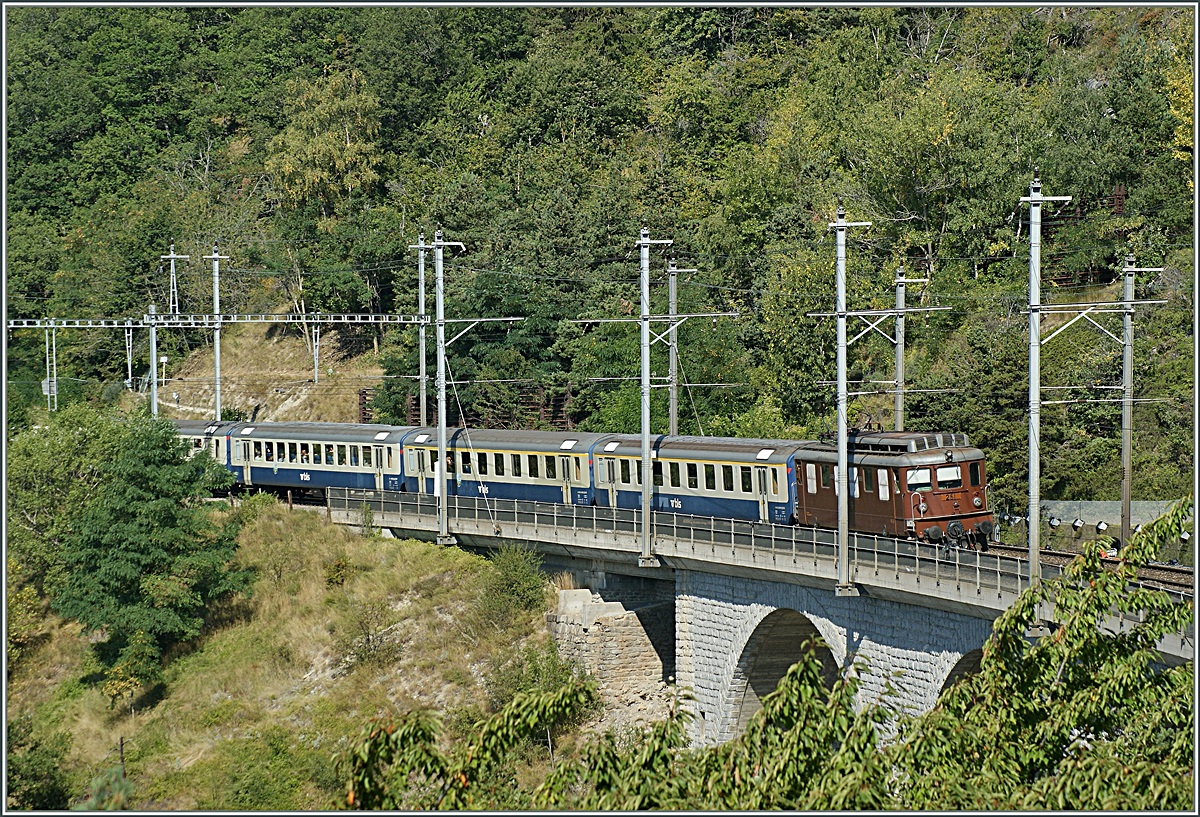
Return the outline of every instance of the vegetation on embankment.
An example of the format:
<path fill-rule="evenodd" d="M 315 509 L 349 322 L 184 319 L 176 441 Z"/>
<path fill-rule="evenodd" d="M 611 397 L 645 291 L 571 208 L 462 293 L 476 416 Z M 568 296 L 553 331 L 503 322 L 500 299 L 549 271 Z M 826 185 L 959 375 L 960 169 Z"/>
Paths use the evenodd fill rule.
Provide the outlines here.
<path fill-rule="evenodd" d="M 547 644 L 541 622 L 548 586 L 534 562 L 515 550 L 492 560 L 419 541 L 361 536 L 327 523 L 320 514 L 286 510 L 264 495 L 214 513 L 241 523 L 235 565 L 254 571 L 253 590 L 211 606 L 201 636 L 168 656 L 159 678 L 130 697 L 111 698 L 101 689 L 104 670 L 81 626 L 51 614 L 40 616 L 10 674 L 7 701 L 10 720 L 29 725 L 31 733 L 10 750 L 29 782 L 18 787 L 17 796 L 29 798 L 9 805 L 64 806 L 82 801 L 93 778 L 118 764 L 123 742 L 125 774 L 134 787 L 127 805 L 137 809 L 297 810 L 327 808 L 344 796 L 345 783 L 336 773 L 333 757 L 369 718 L 425 708 L 443 714 L 450 740 L 517 692 L 570 676 Z M 521 767 L 536 779 L 548 753 L 544 737 L 527 745 Z M 28 751 L 53 744 L 58 734 L 67 748 L 60 758 Z M 537 672 L 521 672 L 532 656 Z"/>

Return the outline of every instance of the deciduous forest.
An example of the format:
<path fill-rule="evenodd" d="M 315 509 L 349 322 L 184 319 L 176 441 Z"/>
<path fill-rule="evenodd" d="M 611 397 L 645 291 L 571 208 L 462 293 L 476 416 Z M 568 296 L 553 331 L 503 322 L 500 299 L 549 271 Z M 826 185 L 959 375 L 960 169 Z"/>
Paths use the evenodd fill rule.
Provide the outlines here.
<path fill-rule="evenodd" d="M 8 9 L 7 304 L 9 317 L 135 317 L 170 298 L 161 256 L 171 247 L 192 259 L 179 269 L 182 312 L 211 312 L 211 247 L 230 257 L 222 276 L 222 311 L 417 312 L 417 234 L 464 243 L 466 252 L 447 256 L 447 316 L 524 318 L 480 327 L 449 350 L 455 419 L 492 427 L 534 427 L 550 414 L 585 429 L 628 431 L 638 428 L 638 334 L 629 324 L 573 322 L 628 317 L 638 309 L 638 230 L 674 243 L 653 256 L 652 313 L 666 313 L 666 261 L 681 267 L 679 312 L 738 311 L 738 319 L 691 320 L 679 328 L 682 433 L 809 437 L 832 429 L 835 336 L 833 310 L 835 208 L 873 226 L 849 231 L 849 308 L 892 307 L 897 274 L 928 282 L 909 286 L 908 306 L 950 308 L 915 314 L 907 321 L 907 427 L 964 430 L 989 454 L 996 499 L 1022 508 L 1027 345 L 1029 183 L 1039 174 L 1045 195 L 1072 198 L 1046 207 L 1041 265 L 1047 301 L 1116 300 L 1125 257 L 1163 272 L 1139 274 L 1136 297 L 1169 301 L 1137 313 L 1135 498 L 1183 497 L 1192 474 L 1192 10 L 1183 8 L 74 8 Z M 1069 387 L 1043 416 L 1044 498 L 1115 499 L 1119 487 L 1119 347 L 1083 321 L 1045 351 L 1043 386 Z M 61 333 L 61 400 L 114 398 L 125 376 L 125 341 L 118 332 Z M 387 375 L 373 397 L 376 418 L 403 421 L 416 388 L 416 330 L 359 327 L 348 341 L 380 355 Z M 851 424 L 891 423 L 892 346 L 877 333 L 850 347 Z M 10 338 L 9 428 L 25 427 L 46 367 L 40 331 Z M 209 340 L 203 332 L 164 334 L 162 354 L 180 354 Z M 654 389 L 654 430 L 666 430 L 666 391 Z M 666 376 L 666 349 L 654 347 L 654 376 Z"/>

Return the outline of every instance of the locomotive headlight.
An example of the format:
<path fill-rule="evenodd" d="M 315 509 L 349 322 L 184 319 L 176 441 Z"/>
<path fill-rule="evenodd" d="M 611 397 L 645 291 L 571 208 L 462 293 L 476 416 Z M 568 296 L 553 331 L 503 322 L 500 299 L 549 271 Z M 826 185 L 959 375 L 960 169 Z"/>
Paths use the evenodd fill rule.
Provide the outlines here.
<path fill-rule="evenodd" d="M 976 495 L 973 499 L 973 505 L 977 508 L 982 508 L 983 502 L 981 498 Z"/>

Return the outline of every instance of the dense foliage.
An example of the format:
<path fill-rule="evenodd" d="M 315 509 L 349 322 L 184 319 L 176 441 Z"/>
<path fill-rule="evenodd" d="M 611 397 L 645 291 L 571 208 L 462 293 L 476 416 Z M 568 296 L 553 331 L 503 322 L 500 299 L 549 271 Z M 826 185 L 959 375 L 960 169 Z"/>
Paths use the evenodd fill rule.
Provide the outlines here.
<path fill-rule="evenodd" d="M 966 430 L 990 453 L 996 499 L 1021 507 L 1028 208 L 1019 203 L 1037 170 L 1049 195 L 1072 195 L 1071 205 L 1046 207 L 1042 267 L 1049 296 L 1071 301 L 1115 297 L 1110 283 L 1127 255 L 1164 273 L 1140 275 L 1137 295 L 1170 301 L 1138 312 L 1137 385 L 1135 497 L 1183 496 L 1191 474 L 1192 10 L 1187 8 L 105 8 L 8 8 L 8 295 L 10 316 L 134 316 L 168 300 L 159 258 L 171 247 L 192 259 L 179 269 L 183 312 L 210 310 L 209 254 L 215 243 L 225 255 L 222 303 L 225 310 L 417 311 L 415 242 L 438 228 L 468 251 L 447 258 L 448 315 L 524 319 L 478 326 L 450 349 L 453 415 L 490 426 L 527 427 L 557 413 L 586 428 L 628 431 L 637 428 L 637 336 L 628 323 L 572 324 L 573 319 L 626 318 L 638 308 L 636 236 L 644 224 L 682 267 L 679 312 L 739 311 L 738 320 L 689 320 L 680 329 L 681 380 L 694 384 L 681 399 L 684 432 L 814 434 L 832 425 L 833 324 L 807 315 L 833 308 L 833 242 L 827 227 L 841 198 L 851 218 L 874 226 L 850 231 L 850 308 L 887 307 L 896 270 L 930 281 L 909 291 L 910 305 L 951 307 L 909 320 L 909 427 Z M 1044 412 L 1045 498 L 1115 499 L 1119 477 L 1119 404 L 1073 401 Z M 1044 385 L 1075 386 L 1065 399 L 1096 401 L 1119 379 L 1119 347 L 1082 323 L 1046 349 Z M 114 398 L 126 373 L 121 333 L 59 332 L 60 400 Z M 358 330 L 357 344 L 378 346 L 388 375 L 374 397 L 377 417 L 406 418 L 417 372 L 415 329 Z M 41 333 L 15 332 L 9 351 L 9 419 L 24 427 L 44 373 Z M 876 335 L 851 346 L 851 376 L 867 393 L 891 376 L 891 347 Z M 852 422 L 888 420 L 888 396 L 864 394 L 854 399 Z M 197 332 L 161 332 L 160 351 L 174 358 L 207 338 Z M 663 257 L 655 254 L 653 312 L 666 312 Z M 654 425 L 666 429 L 666 393 L 655 389 Z M 666 351 L 658 344 L 653 369 L 664 375 Z M 144 336 L 137 341 L 140 372 L 148 360 Z"/>
<path fill-rule="evenodd" d="M 539 785 L 522 785 L 503 764 L 518 735 L 566 716 L 566 705 L 582 706 L 589 688 L 579 680 L 565 684 L 558 693 L 519 697 L 446 754 L 439 746 L 439 722 L 423 713 L 375 721 L 338 758 L 347 787 L 346 805 L 353 808 L 527 808 L 603 810 L 878 810 L 981 811 L 998 810 L 1191 810 L 1194 806 L 1194 668 L 1191 662 L 1167 669 L 1155 665 L 1161 637 L 1192 628 L 1193 605 L 1171 603 L 1164 593 L 1132 587 L 1137 569 L 1183 529 L 1193 510 L 1189 499 L 1132 540 L 1116 572 L 1101 566 L 1102 546 L 1092 545 L 1058 577 L 1027 593 L 997 621 L 984 650 L 979 672 L 960 679 L 925 715 L 896 717 L 885 704 L 854 701 L 863 665 L 825 688 L 812 645 L 766 698 L 740 738 L 714 747 L 690 748 L 683 711 L 634 735 L 607 733 L 588 742 L 575 758 L 557 762 Z M 1108 617 L 1117 610 L 1142 613 L 1140 623 L 1120 633 L 1107 629 Z M 1027 634 L 1052 605 L 1057 625 L 1052 634 L 1033 640 Z M 881 743 L 878 725 L 894 718 L 891 738 Z"/>
<path fill-rule="evenodd" d="M 36 592 L 39 588 L 55 610 L 95 633 L 96 652 L 104 669 L 106 693 L 114 700 L 133 697 L 158 678 L 164 651 L 199 636 L 210 602 L 247 587 L 248 573 L 230 567 L 235 548 L 231 528 L 217 528 L 201 500 L 231 483 L 229 474 L 206 455 L 194 457 L 170 423 L 141 414 L 124 419 L 80 405 L 54 416 L 52 425 L 19 433 L 8 453 L 13 474 L 8 509 L 14 572 L 8 604 L 16 619 L 17 648 L 31 636 L 23 619 L 40 619 Z M 20 658 L 20 650 L 8 654 L 11 663 Z"/>

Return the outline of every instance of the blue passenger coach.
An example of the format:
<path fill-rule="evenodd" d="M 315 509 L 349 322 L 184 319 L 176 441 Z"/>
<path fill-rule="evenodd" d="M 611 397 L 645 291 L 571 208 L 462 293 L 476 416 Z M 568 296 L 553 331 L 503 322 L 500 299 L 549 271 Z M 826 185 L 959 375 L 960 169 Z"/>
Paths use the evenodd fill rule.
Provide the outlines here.
<path fill-rule="evenodd" d="M 447 430 L 447 472 L 449 476 L 448 494 L 453 496 L 482 497 L 590 505 L 594 499 L 591 451 L 595 444 L 612 436 L 592 433 L 567 433 L 451 428 Z M 436 428 L 419 428 L 408 433 L 403 440 L 405 455 L 405 490 L 430 494 L 436 494 L 438 449 Z"/>
<path fill-rule="evenodd" d="M 658 437 L 652 441 L 652 508 L 661 511 L 788 524 L 793 516 L 795 503 L 793 471 L 796 441 L 683 437 Z M 633 435 L 611 435 L 595 451 L 597 504 L 627 508 L 641 508 L 641 438 Z"/>
<path fill-rule="evenodd" d="M 377 425 L 317 423 L 206 423 L 191 421 L 175 421 L 181 435 L 191 440 L 194 449 L 205 449 L 230 470 L 239 484 L 249 487 L 290 488 L 302 490 L 321 490 L 332 487 L 372 490 L 401 490 L 403 473 L 400 442 L 412 427 Z"/>

